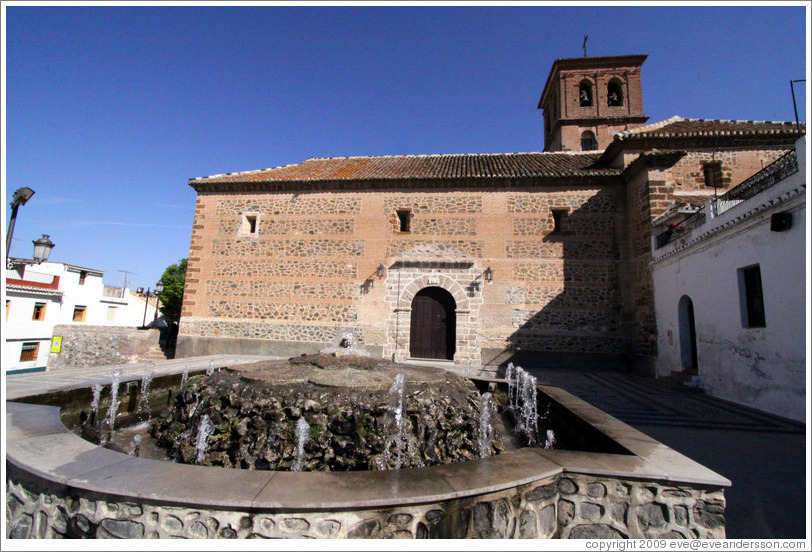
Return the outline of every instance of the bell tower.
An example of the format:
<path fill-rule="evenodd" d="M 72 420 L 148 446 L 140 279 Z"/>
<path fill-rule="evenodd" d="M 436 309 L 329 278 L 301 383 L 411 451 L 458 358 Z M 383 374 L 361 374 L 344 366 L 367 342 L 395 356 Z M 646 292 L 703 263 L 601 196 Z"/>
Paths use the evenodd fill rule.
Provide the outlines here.
<path fill-rule="evenodd" d="M 641 67 L 648 55 L 627 55 L 597 57 L 565 58 L 554 60 L 537 108 L 543 110 L 545 144 L 544 151 L 588 151 L 605 149 L 612 140 L 615 133 L 642 126 L 649 118 L 643 114 Z"/>

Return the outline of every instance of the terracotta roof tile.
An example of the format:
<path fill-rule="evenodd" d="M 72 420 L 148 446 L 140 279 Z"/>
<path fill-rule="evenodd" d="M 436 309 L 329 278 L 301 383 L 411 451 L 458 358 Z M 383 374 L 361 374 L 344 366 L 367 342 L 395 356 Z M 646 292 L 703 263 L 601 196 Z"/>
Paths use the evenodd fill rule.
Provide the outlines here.
<path fill-rule="evenodd" d="M 729 136 L 761 134 L 793 134 L 797 132 L 796 123 L 789 122 L 729 120 L 692 119 L 675 116 L 666 120 L 637 128 L 617 134 L 616 139 L 650 138 L 704 136 Z M 801 124 L 803 130 L 806 124 Z"/>
<path fill-rule="evenodd" d="M 490 178 L 613 176 L 621 173 L 618 169 L 597 165 L 596 161 L 600 158 L 600 151 L 587 154 L 577 153 L 532 153 L 421 155 L 364 157 L 324 158 L 308 159 L 302 163 L 266 169 L 217 175 L 190 179 L 189 184 L 193 186 L 197 184 L 266 182 L 316 182 L 320 181 L 437 179 Z"/>

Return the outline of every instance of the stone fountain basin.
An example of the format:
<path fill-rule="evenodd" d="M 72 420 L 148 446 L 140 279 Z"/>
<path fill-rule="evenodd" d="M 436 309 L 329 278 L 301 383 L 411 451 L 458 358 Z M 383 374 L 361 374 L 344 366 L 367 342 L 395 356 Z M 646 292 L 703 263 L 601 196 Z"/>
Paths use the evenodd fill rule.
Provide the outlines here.
<path fill-rule="evenodd" d="M 525 448 L 487 458 L 446 465 L 390 471 L 338 472 L 290 472 L 256 471 L 187 465 L 139 458 L 102 448 L 82 439 L 62 423 L 59 407 L 27 402 L 6 402 L 6 458 L 9 481 L 7 499 L 12 517 L 8 533 L 29 531 L 29 536 L 222 537 L 377 537 L 389 536 L 470 537 L 543 537 L 724 538 L 723 491 L 730 481 L 561 389 L 539 385 L 539 391 L 631 453 L 619 454 Z M 70 511 L 77 498 L 83 498 L 86 511 Z M 87 521 L 67 523 L 80 515 Z"/>

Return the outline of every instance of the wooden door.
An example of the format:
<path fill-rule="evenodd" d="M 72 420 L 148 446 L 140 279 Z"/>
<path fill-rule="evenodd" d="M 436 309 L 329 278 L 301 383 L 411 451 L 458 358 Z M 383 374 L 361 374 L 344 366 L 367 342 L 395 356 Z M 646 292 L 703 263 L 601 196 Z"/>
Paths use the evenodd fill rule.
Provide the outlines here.
<path fill-rule="evenodd" d="M 422 290 L 416 295 L 412 303 L 410 339 L 410 357 L 417 358 L 452 360 L 455 350 L 455 313 L 456 305 L 451 294 L 441 288 L 431 287 Z"/>

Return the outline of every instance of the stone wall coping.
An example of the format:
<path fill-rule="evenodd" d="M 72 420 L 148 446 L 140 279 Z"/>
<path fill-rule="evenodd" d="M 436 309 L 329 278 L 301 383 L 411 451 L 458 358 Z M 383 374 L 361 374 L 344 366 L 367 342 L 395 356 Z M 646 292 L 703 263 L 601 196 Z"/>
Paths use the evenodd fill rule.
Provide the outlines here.
<path fill-rule="evenodd" d="M 549 396 L 605 433 L 635 455 L 625 455 L 525 448 L 491 457 L 448 465 L 387 471 L 341 472 L 275 472 L 188 465 L 134 457 L 97 446 L 76 435 L 61 423 L 58 407 L 12 402 L 6 402 L 6 460 L 21 470 L 55 484 L 124 499 L 179 505 L 242 509 L 333 510 L 345 508 L 371 508 L 434 502 L 490 493 L 567 473 L 663 481 L 675 484 L 721 488 L 732 484 L 729 480 L 558 388 L 539 386 Z"/>

